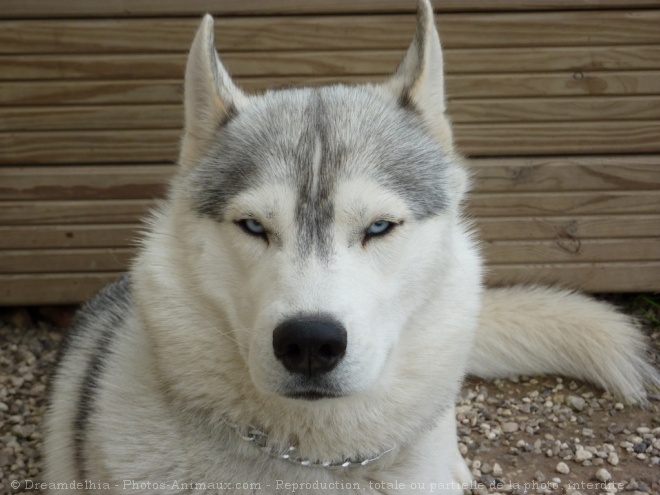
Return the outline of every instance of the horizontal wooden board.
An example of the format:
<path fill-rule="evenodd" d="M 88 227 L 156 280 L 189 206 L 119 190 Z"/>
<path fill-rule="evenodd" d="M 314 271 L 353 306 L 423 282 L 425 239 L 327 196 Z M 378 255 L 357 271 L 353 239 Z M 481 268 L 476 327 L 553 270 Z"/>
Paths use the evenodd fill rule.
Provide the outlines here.
<path fill-rule="evenodd" d="M 496 240 L 483 243 L 483 253 L 488 264 L 572 262 L 639 261 L 655 261 L 660 260 L 660 237 L 629 239 L 606 239 L 588 240 L 564 237 L 545 241 L 531 241 L 527 240 L 513 241 Z"/>
<path fill-rule="evenodd" d="M 454 133 L 458 151 L 471 156 L 502 156 L 529 155 L 656 153 L 660 152 L 660 121 L 618 121 L 614 122 L 577 122 L 569 124 L 559 123 L 455 124 Z M 155 130 L 118 130 L 43 132 L 10 132 L 0 133 L 0 165 L 38 164 L 113 163 L 151 163 L 176 162 L 179 150 L 180 130 L 159 129 Z"/>
<path fill-rule="evenodd" d="M 631 95 L 623 96 L 588 96 L 537 98 L 493 98 L 459 99 L 448 101 L 448 112 L 453 123 L 493 123 L 546 122 L 564 122 L 567 126 L 572 121 L 660 120 L 660 95 L 638 96 Z M 144 119 L 151 118 L 147 111 Z M 29 109 L 19 109 L 20 112 Z"/>
<path fill-rule="evenodd" d="M 532 283 L 543 283 L 551 285 L 558 285 L 590 292 L 632 292 L 655 291 L 660 290 L 660 262 L 643 261 L 639 262 L 583 263 L 527 264 L 493 265 L 488 268 L 486 276 L 487 283 L 491 285 L 502 285 Z"/>
<path fill-rule="evenodd" d="M 105 225 L 101 224 L 83 225 L 41 225 L 23 226 L 19 225 L 7 226 L 0 226 L 0 249 L 32 249 L 55 248 L 86 248 L 101 247 L 105 248 L 135 246 L 139 237 L 142 228 L 141 224 L 131 223 L 133 224 L 111 224 Z"/>
<path fill-rule="evenodd" d="M 603 191 L 660 189 L 660 155 L 605 155 L 601 156 L 571 156 L 515 158 L 486 158 L 470 160 L 470 169 L 473 173 L 475 180 L 473 188 L 476 192 L 565 191 Z"/>
<path fill-rule="evenodd" d="M 0 274 L 15 273 L 64 273 L 110 271 L 125 271 L 134 255 L 134 250 L 125 248 L 104 248 L 100 249 L 54 249 L 44 250 L 40 249 L 26 250 L 0 250 Z"/>
<path fill-rule="evenodd" d="M 93 273 L 43 274 L 14 274 L 0 275 L 0 305 L 10 306 L 40 304 L 75 304 L 88 299 L 108 284 L 114 281 L 121 276 L 121 272 L 98 272 Z"/>
<path fill-rule="evenodd" d="M 660 44 L 660 35 L 657 27 L 660 22 L 660 11 L 655 10 L 625 11 L 588 11 L 496 13 L 443 14 L 436 17 L 444 48 L 487 48 L 504 47 L 624 45 Z M 351 15 L 301 16 L 280 16 L 237 18 L 216 18 L 216 44 L 219 52 L 319 50 L 404 49 L 411 41 L 415 26 L 414 15 L 372 15 L 362 16 Z M 198 18 L 113 19 L 67 19 L 0 21 L 0 54 L 135 53 L 187 52 L 199 22 Z"/>
<path fill-rule="evenodd" d="M 475 193 L 470 195 L 468 203 L 468 211 L 473 215 L 478 217 L 507 216 L 536 216 L 622 214 L 644 213 L 653 214 L 660 214 L 660 190 L 624 192 L 548 192 L 511 194 L 507 193 Z"/>
<path fill-rule="evenodd" d="M 628 95 L 660 95 L 660 72 L 651 71 L 611 72 L 589 72 L 575 71 L 574 72 L 541 74 L 503 74 L 481 75 L 455 75 L 446 79 L 446 89 L 449 98 L 485 98 L 502 97 L 567 96 L 589 95 L 593 96 Z"/>
<path fill-rule="evenodd" d="M 577 72 L 537 74 L 450 75 L 445 82 L 450 99 L 498 98 L 521 98 L 559 96 L 594 96 L 655 95 L 660 94 L 660 71 L 643 71 L 617 72 Z M 0 82 L 0 106 L 57 105 L 159 103 L 180 103 L 183 99 L 182 94 L 183 84 L 182 79 L 171 80 L 57 81 Z M 247 92 L 260 92 L 269 89 L 342 83 L 348 84 L 383 81 L 387 76 L 357 76 L 238 78 L 237 83 Z"/>
<path fill-rule="evenodd" d="M 447 74 L 462 73 L 488 74 L 526 72 L 636 70 L 660 70 L 660 45 L 627 46 L 580 47 L 469 49 L 444 49 L 445 70 Z M 186 58 L 186 54 L 139 54 L 49 55 L 0 55 L 0 80 L 37 80 L 72 79 L 101 80 L 109 78 L 118 79 L 166 79 L 183 77 Z M 262 52 L 226 53 L 221 56 L 223 63 L 234 77 L 323 76 L 386 74 L 394 71 L 403 56 L 403 50 L 352 50 L 346 51 L 306 52 Z"/>
<path fill-rule="evenodd" d="M 0 56 L 0 79 L 7 80 L 83 79 L 87 80 L 120 79 L 158 79 L 183 78 L 186 58 L 185 54 L 115 54 L 111 55 L 65 55 L 54 57 L 47 55 L 14 56 L 10 55 Z M 404 51 L 376 51 L 316 52 L 270 52 L 231 54 L 226 54 L 222 56 L 223 63 L 234 77 L 291 76 L 312 76 L 378 74 L 393 72 L 402 56 Z"/>
<path fill-rule="evenodd" d="M 624 155 L 620 156 L 587 156 L 472 159 L 468 165 L 474 176 L 473 188 L 474 192 L 500 192 L 607 191 L 660 189 L 660 155 Z M 163 196 L 165 185 L 176 169 L 176 165 L 159 164 L 151 165 L 114 165 L 101 165 L 0 167 L 0 200 L 89 199 L 147 199 Z"/>
<path fill-rule="evenodd" d="M 164 196 L 165 185 L 176 169 L 176 165 L 103 165 L 101 166 L 68 166 L 56 167 L 52 166 L 40 167 L 0 167 L 0 200 L 21 199 L 146 199 Z"/>
<path fill-rule="evenodd" d="M 0 131 L 67 130 L 79 130 L 138 129 L 181 129 L 183 125 L 183 106 L 178 104 L 157 104 L 155 105 L 116 105 L 94 106 L 66 106 L 0 107 Z"/>
<path fill-rule="evenodd" d="M 479 238 L 485 241 L 506 240 L 550 240 L 562 239 L 571 240 L 580 239 L 627 238 L 656 237 L 660 236 L 660 214 L 649 214 L 647 215 L 612 215 L 513 217 L 504 217 L 475 218 L 476 231 Z"/>
<path fill-rule="evenodd" d="M 280 0 L 276 2 L 269 0 L 224 0 L 220 2 L 209 0 L 190 0 L 183 2 L 178 0 L 134 1 L 129 4 L 124 0 L 109 0 L 91 3 L 87 0 L 59 0 L 56 5 L 42 0 L 3 0 L 3 8 L 0 12 L 0 18 L 10 19 L 14 18 L 103 17 L 199 16 L 201 12 L 209 12 L 215 15 L 231 16 L 238 15 L 261 15 L 361 13 L 406 12 L 415 12 L 416 4 L 408 0 L 362 0 L 358 2 L 350 0 Z M 447 12 L 543 10 L 602 9 L 613 9 L 656 8 L 658 0 L 457 0 L 433 0 L 433 6 L 436 11 Z"/>
<path fill-rule="evenodd" d="M 176 161 L 179 152 L 180 130 L 141 130 L 115 131 L 94 131 L 19 133 L 0 133 L 0 149 L 4 150 L 0 156 L 0 164 L 8 164 L 33 163 L 37 164 L 58 163 L 116 163 L 136 160 L 142 163 Z"/>
<path fill-rule="evenodd" d="M 468 212 L 477 217 L 559 216 L 617 214 L 625 215 L 636 214 L 660 214 L 660 189 L 655 191 L 605 192 L 525 193 L 473 193 L 469 199 Z M 51 201 L 0 201 L 0 217 L 3 225 L 39 225 L 113 223 L 132 223 L 138 221 L 154 205 L 154 201 L 138 199 L 125 200 L 73 200 Z"/>
<path fill-rule="evenodd" d="M 448 101 L 448 112 L 454 124 L 471 123 L 504 123 L 570 121 L 660 120 L 660 95 L 645 96 L 612 96 L 608 97 L 590 96 L 560 98 L 538 98 L 460 99 Z M 0 107 L 0 131 L 76 130 L 141 129 L 180 129 L 183 123 L 183 105 L 166 103 L 164 104 L 46 106 Z"/>
<path fill-rule="evenodd" d="M 47 225 L 70 224 L 98 224 L 133 223 L 142 219 L 150 209 L 155 206 L 155 201 L 145 200 L 103 200 L 91 201 L 72 200 L 68 201 L 10 201 L 0 202 L 0 216 L 3 225 Z"/>
<path fill-rule="evenodd" d="M 576 154 L 594 154 L 655 153 L 660 152 L 660 121 L 618 121 L 614 122 L 534 123 L 496 124 L 458 124 L 454 126 L 454 134 L 457 147 L 463 154 L 476 156 L 549 155 Z"/>
<path fill-rule="evenodd" d="M 593 292 L 636 292 L 652 290 L 660 290 L 660 262 L 636 262 L 584 263 L 522 264 L 498 265 L 490 266 L 487 272 L 487 280 L 490 285 L 539 282 L 552 283 Z M 97 272 L 92 273 L 38 274 L 10 274 L 0 275 L 0 305 L 59 304 L 77 303 L 87 299 L 106 285 L 120 277 L 121 272 Z"/>
<path fill-rule="evenodd" d="M 505 217 L 475 218 L 475 224 L 478 238 L 484 241 L 513 240 L 554 240 L 643 238 L 660 236 L 660 215 L 619 215 L 547 217 Z M 135 247 L 143 225 L 136 223 L 128 224 L 115 224 L 27 225 L 0 226 L 0 249 L 88 248 L 97 247 Z"/>

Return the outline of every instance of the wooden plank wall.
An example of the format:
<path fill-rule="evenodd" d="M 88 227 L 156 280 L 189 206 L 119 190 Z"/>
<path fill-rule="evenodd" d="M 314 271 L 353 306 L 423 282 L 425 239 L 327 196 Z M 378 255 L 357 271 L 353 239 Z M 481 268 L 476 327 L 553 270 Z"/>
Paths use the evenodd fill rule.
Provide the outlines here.
<path fill-rule="evenodd" d="M 140 218 L 163 192 L 163 185 L 174 168 L 181 125 L 182 74 L 186 53 L 202 12 L 217 13 L 217 43 L 225 64 L 248 92 L 270 87 L 379 80 L 394 70 L 414 31 L 414 2 L 403 0 L 367 0 L 351 2 L 293 0 L 163 1 L 4 0 L 0 15 L 0 305 L 78 302 L 118 276 L 131 258 Z M 647 0 L 445 0 L 436 3 L 446 59 L 449 106 L 459 148 L 470 157 L 477 179 L 469 206 L 484 239 L 490 282 L 542 280 L 555 281 L 593 291 L 660 290 L 660 2 Z"/>

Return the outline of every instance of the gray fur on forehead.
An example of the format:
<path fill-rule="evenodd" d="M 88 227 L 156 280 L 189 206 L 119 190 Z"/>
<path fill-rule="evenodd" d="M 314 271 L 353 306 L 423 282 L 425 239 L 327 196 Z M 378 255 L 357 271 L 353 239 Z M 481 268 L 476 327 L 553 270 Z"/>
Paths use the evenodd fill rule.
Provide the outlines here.
<path fill-rule="evenodd" d="M 339 181 L 358 176 L 370 178 L 401 195 L 415 216 L 420 219 L 440 213 L 448 203 L 447 168 L 447 155 L 428 134 L 419 115 L 398 105 L 394 100 L 388 101 L 370 87 L 330 86 L 316 89 L 309 88 L 270 92 L 251 99 L 251 103 L 218 130 L 216 143 L 194 171 L 191 177 L 195 209 L 202 214 L 222 219 L 227 205 L 233 197 L 250 187 L 274 182 L 291 184 L 304 204 L 298 213 L 313 216 L 311 210 L 325 209 L 325 216 L 332 213 L 328 202 Z M 319 145 L 321 150 L 318 182 L 313 181 L 313 162 Z M 313 183 L 318 190 L 314 194 L 309 190 Z"/>

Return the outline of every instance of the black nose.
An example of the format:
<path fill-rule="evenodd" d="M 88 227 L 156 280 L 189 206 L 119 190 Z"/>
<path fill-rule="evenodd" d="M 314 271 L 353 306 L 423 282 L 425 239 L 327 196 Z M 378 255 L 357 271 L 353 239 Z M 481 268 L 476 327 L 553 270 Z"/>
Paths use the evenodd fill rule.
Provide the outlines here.
<path fill-rule="evenodd" d="M 347 345 L 347 332 L 341 324 L 330 318 L 316 317 L 301 317 L 282 322 L 273 332 L 273 346 L 275 355 L 289 371 L 310 376 L 326 373 L 333 369 L 344 356 Z"/>

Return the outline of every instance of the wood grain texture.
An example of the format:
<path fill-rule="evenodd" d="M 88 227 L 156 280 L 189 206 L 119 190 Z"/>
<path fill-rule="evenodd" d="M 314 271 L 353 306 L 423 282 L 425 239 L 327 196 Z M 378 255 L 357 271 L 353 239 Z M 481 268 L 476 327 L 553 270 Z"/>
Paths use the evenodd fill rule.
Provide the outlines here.
<path fill-rule="evenodd" d="M 660 17 L 657 11 L 598 12 L 559 12 L 504 14 L 443 14 L 437 19 L 445 48 L 468 48 L 511 46 L 558 46 L 618 44 L 655 44 L 660 42 L 656 27 Z M 406 48 L 414 31 L 414 15 L 370 15 L 362 16 L 216 18 L 217 48 L 221 51 L 260 51 Z M 146 53 L 185 52 L 198 23 L 195 18 L 158 18 L 152 19 L 36 20 L 0 21 L 0 54 L 55 53 Z M 561 34 L 556 28 L 557 23 L 562 25 Z"/>
<path fill-rule="evenodd" d="M 126 248 L 102 248 L 98 249 L 60 249 L 4 250 L 0 251 L 0 274 L 17 273 L 63 273 L 113 271 L 126 271 L 134 254 L 134 250 Z"/>
<path fill-rule="evenodd" d="M 449 99 L 502 98 L 517 98 L 583 96 L 651 96 L 660 94 L 660 71 L 639 71 L 577 72 L 534 74 L 450 75 L 446 80 Z M 182 79 L 170 80 L 61 81 L 0 82 L 0 106 L 64 105 L 99 104 L 178 103 L 182 102 Z M 237 78 L 237 82 L 247 93 L 258 93 L 268 89 L 272 89 L 340 83 L 348 84 L 385 81 L 387 75 L 356 75 L 343 77 L 337 76 L 313 77 L 290 76 L 259 78 Z"/>
<path fill-rule="evenodd" d="M 94 273 L 43 274 L 12 274 L 0 275 L 0 305 L 7 306 L 43 304 L 77 304 L 89 298 L 100 290 L 106 285 L 114 281 L 121 276 L 121 272 L 98 272 Z"/>
<path fill-rule="evenodd" d="M 525 241 L 549 240 L 554 242 L 558 240 L 574 241 L 578 239 L 626 239 L 656 237 L 660 236 L 660 215 L 646 214 L 648 215 L 623 215 L 516 217 L 494 217 L 474 219 L 478 238 L 484 241 L 512 240 Z M 88 248 L 93 247 L 135 247 L 143 225 L 136 223 L 126 224 L 90 224 L 6 226 L 0 226 L 0 249 Z"/>
<path fill-rule="evenodd" d="M 523 72 L 656 70 L 660 69 L 660 46 L 652 45 L 595 47 L 551 47 L 444 50 L 446 74 L 465 73 L 490 74 Z M 166 79 L 183 77 L 186 54 L 140 54 L 130 54 L 0 55 L 0 80 L 32 80 L 83 79 L 87 80 L 118 79 Z M 394 72 L 405 51 L 401 50 L 363 50 L 311 52 L 263 52 L 225 53 L 221 55 L 223 63 L 234 77 L 323 76 L 337 76 L 383 74 Z"/>
<path fill-rule="evenodd" d="M 110 248 L 136 246 L 142 228 L 141 224 L 132 223 L 128 224 L 59 225 L 7 226 L 0 226 L 0 249 L 32 249 L 55 248 L 90 248 L 97 247 Z"/>
<path fill-rule="evenodd" d="M 459 99 L 448 102 L 448 112 L 454 124 L 475 123 L 566 122 L 575 121 L 660 120 L 660 95 L 644 96 L 585 96 L 549 98 L 511 98 Z M 173 103 L 164 104 L 102 105 L 20 106 L 0 107 L 0 131 L 77 130 L 140 129 L 181 129 L 183 122 L 183 105 Z"/>
<path fill-rule="evenodd" d="M 44 106 L 22 107 L 0 107 L 0 131 L 38 131 L 61 130 L 97 130 L 120 129 L 181 129 L 183 125 L 183 106 L 178 104 L 157 104 L 155 105 L 116 105 L 94 106 Z"/>
<path fill-rule="evenodd" d="M 469 196 L 468 213 L 478 217 L 515 217 L 570 216 L 616 214 L 624 215 L 637 214 L 660 214 L 660 190 L 648 191 L 578 192 L 532 192 L 512 194 L 506 193 L 475 193 Z M 0 217 L 3 225 L 36 225 L 133 223 L 139 221 L 155 203 L 151 200 L 143 199 L 107 200 L 55 200 L 33 201 L 0 201 Z"/>
<path fill-rule="evenodd" d="M 489 285 L 500 285 L 542 283 L 561 286 L 591 292 L 633 292 L 652 291 L 660 289 L 660 261 L 641 261 L 639 262 L 582 263 L 526 264 L 494 265 L 487 270 L 486 281 Z"/>
<path fill-rule="evenodd" d="M 4 0 L 0 19 L 78 17 L 86 18 L 103 17 L 150 17 L 163 15 L 168 16 L 199 16 L 201 12 L 209 12 L 215 15 L 229 16 L 309 14 L 333 14 L 337 13 L 368 14 L 387 12 L 414 12 L 416 5 L 408 0 L 317 0 L 312 2 L 308 0 L 228 0 L 220 2 L 209 0 L 190 0 L 183 2 L 176 0 L 134 0 L 128 3 L 124 0 L 106 0 L 102 2 L 90 2 L 86 0 L 58 0 L 57 4 L 40 0 Z M 657 0 L 455 0 L 434 0 L 433 5 L 435 10 L 440 12 L 505 11 L 568 10 L 577 9 L 582 10 L 652 8 L 657 7 Z"/>
<path fill-rule="evenodd" d="M 458 124 L 453 128 L 457 147 L 462 153 L 472 156 L 503 156 L 583 154 L 593 154 L 656 153 L 660 152 L 660 121 L 615 121 L 609 122 L 538 123 L 508 124 Z"/>
<path fill-rule="evenodd" d="M 30 164 L 83 163 L 113 163 L 138 161 L 144 163 L 154 162 L 159 163 L 176 160 L 179 150 L 180 130 L 114 130 L 108 131 L 42 132 L 0 133 L 0 149 L 4 150 L 0 156 L 0 164 Z"/>
<path fill-rule="evenodd" d="M 227 66 L 247 92 L 320 84 L 382 81 L 394 70 L 413 34 L 415 3 L 408 0 L 321 1 L 212 0 L 108 0 L 100 3 L 86 0 L 5 0 L 0 11 L 0 304 L 73 303 L 86 298 L 122 272 L 134 252 L 141 219 L 164 192 L 164 185 L 175 169 L 182 123 L 182 83 L 184 58 L 202 12 L 222 13 L 216 24 L 217 45 Z M 660 4 L 657 0 L 445 0 L 436 3 L 446 58 L 448 105 L 459 149 L 469 155 L 476 182 L 467 207 L 484 242 L 490 283 L 546 281 L 592 290 L 660 290 Z"/>
<path fill-rule="evenodd" d="M 470 160 L 469 168 L 474 177 L 473 192 L 537 192 L 647 190 L 660 189 L 660 155 L 632 155 L 610 156 L 598 156 L 537 157 L 523 158 L 486 158 Z M 140 164 L 83 165 L 0 167 L 0 200 L 89 199 L 147 199 L 164 196 L 166 182 L 170 179 L 176 169 L 176 165 L 160 164 L 148 165 Z"/>
<path fill-rule="evenodd" d="M 506 156 L 614 153 L 660 153 L 660 121 L 614 121 L 610 122 L 541 123 L 471 124 L 458 124 L 453 127 L 458 150 L 468 156 Z M 133 162 L 150 163 L 175 162 L 179 151 L 180 130 L 174 129 L 140 130 L 109 130 L 54 132 L 49 131 L 0 133 L 0 165 L 41 164 L 129 163 Z"/>
<path fill-rule="evenodd" d="M 476 231 L 479 238 L 485 241 L 502 240 L 518 240 L 522 241 L 547 240 L 606 239 L 656 237 L 660 236 L 660 214 L 649 214 L 647 215 L 594 215 L 562 216 L 514 217 L 502 217 L 476 218 Z"/>
<path fill-rule="evenodd" d="M 505 216 L 535 216 L 625 214 L 641 213 L 650 214 L 660 214 L 660 190 L 628 192 L 621 191 L 611 192 L 548 192 L 511 194 L 507 193 L 474 193 L 469 196 L 468 207 L 470 214 L 480 217 Z"/>
<path fill-rule="evenodd" d="M 145 200 L 70 200 L 66 201 L 8 201 L 0 202 L 0 217 L 3 225 L 14 225 L 18 226 L 37 225 L 98 224 L 131 223 L 139 222 L 155 204 L 155 201 Z"/>
<path fill-rule="evenodd" d="M 587 72 L 579 71 L 554 73 L 472 75 L 456 75 L 446 79 L 446 89 L 449 98 L 463 98 L 522 97 L 553 96 L 582 96 L 655 95 L 660 94 L 660 72 L 652 71 L 631 71 Z"/>
<path fill-rule="evenodd" d="M 660 34 L 657 27 L 660 22 L 660 11 L 656 10 L 590 11 L 442 14 L 436 17 L 444 48 L 487 48 L 624 45 L 647 45 L 660 44 Z M 414 15 L 370 15 L 287 16 L 216 18 L 216 46 L 221 53 L 229 52 L 390 49 L 405 49 L 411 41 L 415 26 Z M 199 12 L 197 17 L 185 18 L 63 19 L 0 21 L 0 54 L 147 53 L 184 53 L 188 49 L 201 16 Z"/>
<path fill-rule="evenodd" d="M 0 200 L 33 199 L 150 199 L 164 196 L 166 184 L 176 169 L 176 165 L 103 165 L 101 166 L 66 166 L 56 167 L 52 166 L 16 167 L 0 167 Z"/>
<path fill-rule="evenodd" d="M 655 261 L 660 260 L 660 237 L 632 239 L 606 239 L 586 240 L 575 238 L 558 238 L 553 240 L 537 241 L 524 240 L 516 241 L 495 240 L 483 242 L 483 252 L 487 264 L 509 264 L 513 263 L 522 264 L 528 263 L 581 262 L 638 261 Z"/>
<path fill-rule="evenodd" d="M 474 192 L 511 192 L 596 191 L 641 190 L 660 189 L 660 155 L 602 155 L 600 156 L 577 156 L 514 158 L 490 158 L 474 159 L 469 162 L 475 181 L 473 186 Z"/>
<path fill-rule="evenodd" d="M 637 96 L 633 95 L 619 96 L 587 96 L 519 98 L 499 98 L 459 99 L 448 102 L 448 113 L 454 123 L 493 123 L 546 122 L 564 122 L 567 126 L 573 121 L 659 120 L 660 120 L 660 95 Z"/>

